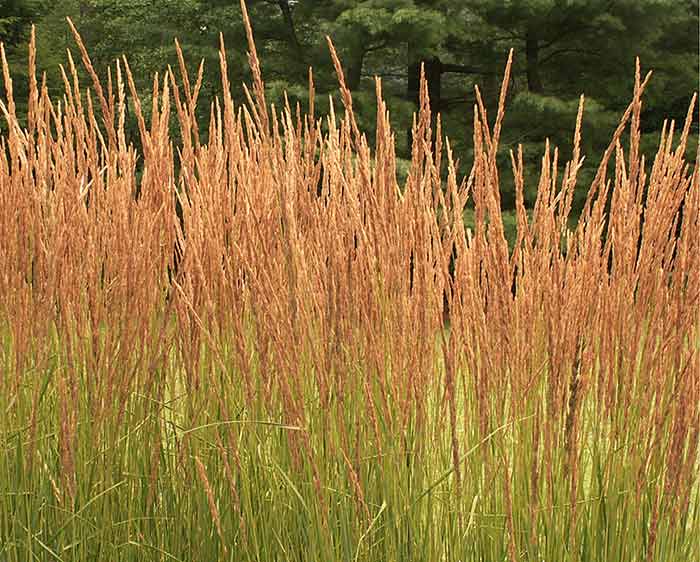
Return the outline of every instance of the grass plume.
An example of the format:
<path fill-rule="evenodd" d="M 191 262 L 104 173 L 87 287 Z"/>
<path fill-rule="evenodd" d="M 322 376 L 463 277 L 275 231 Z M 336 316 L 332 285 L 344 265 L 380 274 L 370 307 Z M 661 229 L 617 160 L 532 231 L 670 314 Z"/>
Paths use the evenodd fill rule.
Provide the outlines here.
<path fill-rule="evenodd" d="M 468 177 L 458 179 L 452 149 L 430 107 L 424 78 L 412 133 L 412 161 L 406 184 L 397 183 L 394 134 L 377 78 L 377 128 L 372 146 L 356 123 L 339 61 L 329 40 L 344 106 L 315 117 L 312 73 L 309 113 L 268 104 L 250 22 L 245 18 L 254 83 L 246 104 L 231 98 L 221 43 L 222 94 L 204 125 L 194 117 L 204 69 L 191 84 L 184 54 L 177 45 L 178 69 L 154 77 L 148 121 L 126 57 L 115 65 L 103 85 L 71 23 L 93 90 L 82 87 L 72 57 L 64 74 L 65 95 L 56 101 L 35 78 L 35 40 L 30 43 L 30 93 L 26 127 L 17 114 L 9 68 L 2 52 L 5 97 L 0 105 L 7 127 L 0 141 L 0 482 L 0 558 L 78 560 L 599 560 L 690 560 L 698 556 L 700 400 L 700 170 L 683 159 L 695 112 L 695 97 L 680 131 L 667 123 L 653 159 L 639 153 L 643 80 L 637 64 L 633 95 L 590 186 L 578 186 L 584 97 L 574 127 L 572 160 L 561 164 L 558 148 L 544 147 L 536 204 L 525 210 L 522 150 L 512 153 L 518 224 L 517 243 L 509 248 L 501 219 L 498 151 L 512 56 L 508 58 L 498 111 L 492 126 L 479 92 L 474 110 L 474 165 Z M 574 189 L 589 189 L 583 213 L 572 227 L 570 217 Z M 136 115 L 139 139 L 129 138 L 124 126 L 127 108 Z M 463 225 L 466 205 L 473 205 L 476 221 L 472 232 Z"/>

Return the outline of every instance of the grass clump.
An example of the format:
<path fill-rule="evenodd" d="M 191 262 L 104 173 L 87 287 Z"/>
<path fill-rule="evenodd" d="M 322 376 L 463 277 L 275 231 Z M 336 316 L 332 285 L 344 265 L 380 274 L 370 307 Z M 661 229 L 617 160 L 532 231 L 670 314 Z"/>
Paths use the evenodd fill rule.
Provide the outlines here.
<path fill-rule="evenodd" d="M 191 83 L 182 54 L 180 69 L 154 79 L 150 123 L 146 122 L 126 59 L 119 61 L 102 86 L 78 37 L 82 60 L 94 82 L 90 91 L 81 88 L 72 58 L 64 72 L 65 96 L 56 102 L 34 78 L 34 43 L 30 49 L 30 94 L 27 127 L 19 126 L 9 70 L 2 60 L 7 97 L 0 105 L 10 131 L 0 141 L 0 554 L 2 560 L 375 560 L 640 561 L 693 560 L 699 556 L 700 326 L 700 186 L 697 162 L 691 171 L 683 158 L 693 118 L 692 106 L 680 134 L 667 125 L 652 163 L 639 153 L 641 98 L 647 82 L 637 70 L 633 97 L 606 151 L 578 222 L 569 217 L 581 161 L 580 132 L 584 99 L 575 125 L 573 159 L 561 166 L 556 148 L 545 147 L 536 206 L 525 210 L 522 153 L 512 154 L 519 230 L 512 248 L 504 236 L 496 161 L 510 66 L 508 61 L 498 113 L 492 127 L 479 96 L 474 119 L 475 164 L 468 179 L 457 180 L 453 155 L 429 109 L 425 81 L 413 130 L 413 155 L 406 183 L 397 184 L 393 133 L 377 79 L 377 131 L 373 150 L 357 126 L 335 51 L 344 112 L 315 117 L 312 75 L 309 109 L 269 107 L 249 25 L 253 85 L 245 106 L 231 100 L 225 53 L 221 47 L 222 98 L 212 106 L 207 136 L 194 119 L 202 73 Z M 124 137 L 126 107 L 139 118 L 138 149 Z M 175 148 L 169 135 L 175 114 L 183 142 Z M 473 228 L 464 229 L 467 202 L 473 203 Z"/>

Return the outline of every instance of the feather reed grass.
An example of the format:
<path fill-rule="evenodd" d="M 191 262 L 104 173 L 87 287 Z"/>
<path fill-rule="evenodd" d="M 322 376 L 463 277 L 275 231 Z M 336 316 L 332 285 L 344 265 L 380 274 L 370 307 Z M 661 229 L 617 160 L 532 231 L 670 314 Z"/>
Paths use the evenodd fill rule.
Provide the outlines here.
<path fill-rule="evenodd" d="M 244 101 L 230 95 L 226 54 L 221 40 L 222 94 L 212 105 L 206 130 L 194 117 L 204 69 L 200 64 L 194 83 L 178 45 L 178 68 L 154 77 L 148 121 L 127 60 L 117 61 L 103 85 L 75 28 L 69 21 L 92 86 L 82 86 L 72 57 L 63 71 L 65 94 L 57 101 L 35 77 L 35 43 L 32 34 L 27 126 L 17 113 L 9 68 L 2 51 L 5 96 L 0 103 L 7 130 L 0 139 L 0 558 L 4 560 L 530 560 L 691 560 L 700 558 L 699 452 L 700 428 L 700 170 L 683 159 L 695 112 L 693 104 L 681 129 L 667 122 L 651 162 L 639 150 L 642 95 L 647 82 L 637 66 L 633 96 L 605 153 L 576 226 L 568 226 L 582 155 L 583 96 L 575 125 L 572 161 L 561 163 L 558 148 L 544 147 L 537 200 L 531 214 L 524 208 L 523 151 L 511 153 L 519 230 L 514 248 L 506 242 L 500 208 L 498 153 L 512 54 L 509 58 L 493 128 L 479 92 L 474 110 L 474 165 L 468 178 L 457 179 L 455 157 L 430 109 L 425 79 L 414 124 L 411 169 L 404 186 L 397 183 L 394 135 L 377 78 L 377 128 L 373 148 L 358 127 L 339 61 L 329 41 L 344 107 L 316 117 L 312 72 L 309 109 L 269 106 L 249 22 L 246 18 L 253 83 Z M 138 119 L 138 148 L 126 139 L 126 106 Z M 462 214 L 471 203 L 476 217 L 473 233 L 466 232 Z M 178 147 L 171 136 L 173 118 L 181 134 Z"/>

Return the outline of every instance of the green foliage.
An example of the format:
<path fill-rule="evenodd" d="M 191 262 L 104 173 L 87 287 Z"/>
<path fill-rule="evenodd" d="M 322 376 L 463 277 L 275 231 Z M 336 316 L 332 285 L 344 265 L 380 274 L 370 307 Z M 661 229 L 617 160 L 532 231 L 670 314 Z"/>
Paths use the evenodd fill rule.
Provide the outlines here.
<path fill-rule="evenodd" d="M 506 3 L 499 0 L 248 0 L 248 6 L 270 100 L 280 107 L 286 90 L 292 103 L 308 103 L 308 68 L 313 66 L 317 108 L 322 112 L 329 108 L 328 96 L 337 91 L 337 81 L 325 40 L 330 35 L 343 62 L 346 81 L 355 96 L 359 124 L 371 131 L 376 119 L 373 76 L 381 76 L 401 158 L 411 154 L 405 134 L 416 108 L 407 86 L 407 67 L 417 59 L 435 57 L 452 68 L 442 74 L 440 109 L 444 134 L 449 135 L 463 175 L 471 169 L 471 139 L 462 136 L 471 126 L 474 85 L 480 86 L 490 118 L 494 119 L 504 62 L 509 48 L 516 49 L 500 158 L 507 163 L 510 151 L 523 144 L 527 177 L 536 185 L 541 150 L 546 138 L 555 146 L 570 146 L 580 94 L 586 94 L 583 153 L 587 156 L 580 178 L 592 178 L 600 148 L 606 146 L 615 125 L 632 94 L 632 82 L 626 78 L 634 69 L 634 58 L 640 56 L 643 70 L 655 71 L 643 103 L 643 133 L 658 134 L 666 117 L 682 121 L 698 76 L 697 38 L 698 16 L 694 0 L 514 0 Z M 242 83 L 251 80 L 246 58 L 247 45 L 239 3 L 221 0 L 67 0 L 48 6 L 37 0 L 1 0 L 0 35 L 9 45 L 26 36 L 27 23 L 41 13 L 38 31 L 38 71 L 47 73 L 49 90 L 60 93 L 63 86 L 58 68 L 66 49 L 76 50 L 63 18 L 70 15 L 83 36 L 99 74 L 104 77 L 108 66 L 126 53 L 140 93 L 151 89 L 153 75 L 177 64 L 173 39 L 180 39 L 193 78 L 198 61 L 204 60 L 206 70 L 197 110 L 199 118 L 206 119 L 219 82 L 218 37 L 221 31 L 227 46 L 229 77 L 236 103 L 245 103 Z M 26 99 L 25 43 L 10 53 L 18 100 Z M 513 208 L 514 198 L 506 192 L 503 207 Z M 536 60 L 527 45 L 538 47 Z M 128 128 L 135 130 L 132 114 Z"/>
<path fill-rule="evenodd" d="M 589 444 L 582 451 L 578 522 L 572 527 L 566 453 L 559 447 L 541 454 L 547 461 L 542 491 L 531 489 L 532 465 L 538 466 L 536 408 L 547 387 L 535 388 L 522 405 L 523 414 L 499 424 L 484 438 L 473 419 L 462 430 L 461 483 L 457 486 L 447 433 L 442 431 L 438 390 L 426 406 L 428 419 L 411 419 L 401 439 L 390 425 L 380 423 L 375 441 L 354 444 L 358 449 L 382 452 L 346 462 L 334 450 L 345 441 L 347 428 L 364 427 L 370 415 L 365 394 L 353 388 L 330 412 L 318 408 L 310 410 L 304 429 L 315 452 L 314 464 L 300 457 L 294 441 L 300 427 L 276 421 L 263 406 L 247 402 L 241 385 L 230 384 L 215 408 L 207 391 L 176 392 L 155 399 L 134 391 L 125 404 L 122 419 L 97 423 L 91 417 L 87 390 L 91 377 L 108 375 L 79 369 L 75 435 L 70 445 L 77 478 L 61 475 L 62 453 L 58 378 L 73 368 L 59 336 L 53 333 L 52 360 L 41 369 L 30 373 L 14 398 L 0 392 L 0 408 L 9 413 L 0 420 L 0 551 L 3 560 L 122 561 L 207 560 L 371 561 L 402 560 L 508 560 L 508 509 L 512 510 L 521 561 L 636 561 L 645 558 L 650 526 L 656 526 L 658 560 L 692 560 L 697 550 L 696 533 L 700 524 L 698 492 L 690 500 L 685 529 L 674 521 L 669 507 L 654 521 L 655 489 L 663 481 L 664 467 L 653 461 L 640 482 L 637 451 L 620 427 L 639 427 L 646 422 L 638 408 L 632 408 L 616 421 L 608 421 L 601 405 L 592 398 L 581 407 L 586 415 L 580 429 Z M 234 368 L 237 357 L 230 351 L 201 371 L 202 380 L 236 380 L 243 375 Z M 359 484 L 365 492 L 369 518 L 364 517 L 348 467 L 357 461 Z M 153 374 L 159 384 L 183 375 L 173 360 Z M 2 330 L 3 368 L 12 369 L 10 337 Z M 472 416 L 477 396 L 467 391 L 460 416 Z M 505 495 L 502 458 L 510 460 L 511 499 Z M 304 381 L 313 379 L 310 364 L 298 366 Z M 218 524 L 213 517 L 206 486 L 216 501 Z M 444 366 L 436 359 L 434 372 L 444 377 Z M 532 494 L 543 504 L 533 513 Z M 318 403 L 310 388 L 306 403 Z M 316 475 L 324 485 L 320 491 L 313 484 Z M 25 421 L 37 419 L 32 433 Z M 570 552 L 572 541 L 579 545 L 577 554 Z M 632 506 L 635 492 L 639 498 L 639 508 Z M 258 372 L 258 355 L 250 355 Z M 426 433 L 426 420 L 436 427 Z M 221 406 L 236 415 L 227 417 Z"/>
<path fill-rule="evenodd" d="M 39 16 L 42 10 L 46 8 L 48 3 L 44 0 L 0 0 L 0 42 L 10 47 L 19 43 L 25 35 L 28 25 Z"/>

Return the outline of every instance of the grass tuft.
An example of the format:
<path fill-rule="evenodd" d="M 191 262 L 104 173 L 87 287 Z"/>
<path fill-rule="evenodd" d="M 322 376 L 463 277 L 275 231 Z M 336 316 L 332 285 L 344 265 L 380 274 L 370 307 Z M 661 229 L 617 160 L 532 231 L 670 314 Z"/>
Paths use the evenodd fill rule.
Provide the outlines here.
<path fill-rule="evenodd" d="M 662 561 L 700 558 L 700 315 L 700 170 L 683 159 L 695 112 L 695 97 L 682 127 L 668 123 L 650 160 L 640 153 L 640 115 L 646 83 L 637 64 L 632 98 L 591 185 L 578 186 L 584 97 L 574 127 L 572 161 L 561 163 L 558 148 L 545 146 L 536 204 L 525 209 L 522 149 L 511 154 L 517 209 L 517 240 L 509 246 L 501 217 L 498 151 L 513 54 L 508 57 L 498 111 L 492 125 L 478 90 L 474 116 L 474 165 L 468 177 L 458 178 L 450 142 L 441 136 L 439 116 L 430 115 L 427 84 L 423 78 L 410 169 L 405 183 L 398 184 L 394 134 L 377 79 L 377 128 L 373 144 L 357 125 L 340 63 L 329 40 L 344 106 L 315 117 L 312 73 L 308 113 L 268 105 L 250 23 L 245 17 L 254 82 L 245 104 L 231 98 L 221 43 L 222 91 L 205 125 L 194 118 L 203 69 L 191 83 L 185 58 L 178 45 L 178 68 L 155 77 L 147 113 L 125 57 L 102 83 L 74 26 L 69 22 L 93 86 L 84 89 L 71 57 L 64 72 L 65 95 L 56 101 L 35 78 L 35 39 L 30 42 L 29 112 L 25 127 L 16 112 L 9 66 L 1 55 L 6 97 L 0 102 L 8 133 L 0 138 L 0 515 L 0 560 L 355 560 Z M 576 189 L 589 190 L 581 217 L 569 217 Z M 138 133 L 124 129 L 127 110 L 136 116 Z M 465 229 L 466 212 L 474 215 L 473 228 Z"/>

